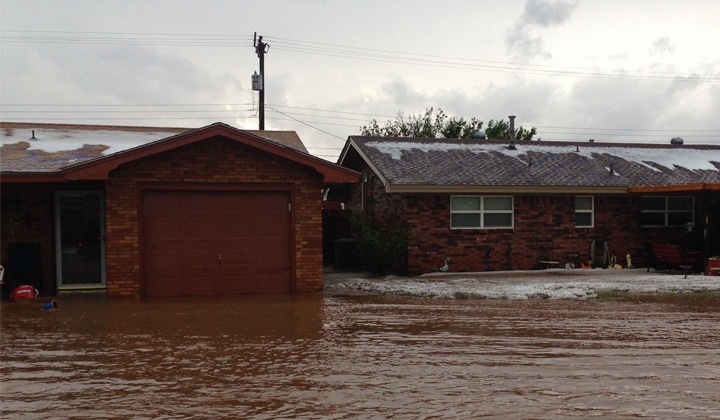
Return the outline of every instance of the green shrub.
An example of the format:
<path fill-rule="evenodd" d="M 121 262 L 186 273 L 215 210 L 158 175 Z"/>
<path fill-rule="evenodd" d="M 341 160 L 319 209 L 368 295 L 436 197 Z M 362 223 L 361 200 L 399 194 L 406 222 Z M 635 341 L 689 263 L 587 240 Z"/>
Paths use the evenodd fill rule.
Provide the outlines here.
<path fill-rule="evenodd" d="M 398 230 L 384 234 L 373 228 L 358 222 L 360 218 L 356 216 L 353 224 L 355 233 L 357 240 L 357 256 L 363 268 L 377 275 L 392 274 L 403 275 L 407 273 L 407 257 L 408 235 L 404 230 Z"/>

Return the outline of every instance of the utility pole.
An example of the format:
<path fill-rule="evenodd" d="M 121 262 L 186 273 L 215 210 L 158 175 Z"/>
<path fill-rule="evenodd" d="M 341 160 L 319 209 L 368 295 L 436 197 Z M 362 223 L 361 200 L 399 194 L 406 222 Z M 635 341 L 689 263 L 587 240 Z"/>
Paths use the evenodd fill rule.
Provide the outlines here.
<path fill-rule="evenodd" d="M 254 40 L 254 44 L 255 50 L 259 59 L 259 83 L 253 83 L 253 90 L 259 90 L 259 130 L 265 130 L 265 125 L 264 117 L 265 111 L 265 101 L 264 78 L 264 56 L 269 50 L 270 46 L 263 41 L 263 36 L 258 36 L 255 31 Z"/>

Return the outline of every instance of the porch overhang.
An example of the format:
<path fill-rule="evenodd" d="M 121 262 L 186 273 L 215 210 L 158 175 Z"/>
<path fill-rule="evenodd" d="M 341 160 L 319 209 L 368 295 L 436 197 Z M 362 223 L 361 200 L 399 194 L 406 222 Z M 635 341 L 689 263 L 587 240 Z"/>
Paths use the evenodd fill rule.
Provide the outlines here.
<path fill-rule="evenodd" d="M 633 193 L 660 193 L 683 192 L 713 191 L 720 191 L 720 183 L 693 183 L 689 184 L 664 185 L 658 186 L 636 186 L 628 187 L 628 192 Z"/>

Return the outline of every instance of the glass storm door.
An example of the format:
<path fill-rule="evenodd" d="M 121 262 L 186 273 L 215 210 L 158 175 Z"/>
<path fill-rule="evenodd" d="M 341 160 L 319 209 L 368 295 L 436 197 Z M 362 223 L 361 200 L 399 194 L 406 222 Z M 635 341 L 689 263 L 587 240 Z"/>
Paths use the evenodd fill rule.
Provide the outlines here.
<path fill-rule="evenodd" d="M 57 196 L 57 240 L 57 261 L 58 287 L 73 286 L 88 287 L 104 285 L 104 215 L 103 194 L 99 192 L 60 192 Z"/>

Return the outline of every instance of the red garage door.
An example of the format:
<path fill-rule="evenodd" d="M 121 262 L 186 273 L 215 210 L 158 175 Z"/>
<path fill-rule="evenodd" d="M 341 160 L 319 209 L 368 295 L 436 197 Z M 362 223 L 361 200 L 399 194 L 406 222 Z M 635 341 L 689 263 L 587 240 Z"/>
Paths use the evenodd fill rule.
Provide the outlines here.
<path fill-rule="evenodd" d="M 149 296 L 159 296 L 290 291 L 290 214 L 288 209 L 289 197 L 288 192 L 178 191 L 146 191 L 143 195 L 142 220 L 144 253 L 145 293 Z"/>

